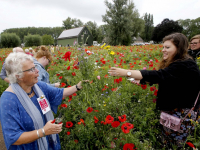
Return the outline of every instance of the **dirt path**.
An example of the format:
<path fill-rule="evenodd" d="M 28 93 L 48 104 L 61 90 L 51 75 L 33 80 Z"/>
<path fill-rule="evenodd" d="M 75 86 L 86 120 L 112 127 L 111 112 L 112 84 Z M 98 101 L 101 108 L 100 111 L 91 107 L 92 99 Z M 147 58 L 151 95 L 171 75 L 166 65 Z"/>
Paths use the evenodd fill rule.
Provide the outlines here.
<path fill-rule="evenodd" d="M 0 149 L 2 150 L 6 150 L 6 147 L 4 141 L 2 130 L 1 123 L 0 124 Z"/>

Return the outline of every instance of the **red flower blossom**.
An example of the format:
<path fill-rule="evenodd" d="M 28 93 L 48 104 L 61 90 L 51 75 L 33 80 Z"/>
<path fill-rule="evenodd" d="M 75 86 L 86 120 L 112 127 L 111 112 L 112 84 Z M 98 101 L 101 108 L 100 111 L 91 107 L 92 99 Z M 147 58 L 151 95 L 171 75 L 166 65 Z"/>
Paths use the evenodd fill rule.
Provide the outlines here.
<path fill-rule="evenodd" d="M 114 120 L 114 118 L 110 115 L 109 114 L 106 118 L 105 122 L 108 124 L 112 123 Z"/>
<path fill-rule="evenodd" d="M 69 131 L 65 134 L 70 135 L 70 132 Z"/>
<path fill-rule="evenodd" d="M 126 124 L 128 128 L 129 129 L 135 128 L 134 127 L 134 125 L 130 123 L 126 123 Z"/>
<path fill-rule="evenodd" d="M 155 90 L 154 95 L 157 96 L 157 94 L 158 90 Z"/>
<path fill-rule="evenodd" d="M 111 124 L 113 128 L 117 128 L 120 124 L 120 122 L 119 121 L 115 121 L 111 123 Z"/>
<path fill-rule="evenodd" d="M 141 84 L 142 89 L 145 90 L 147 87 L 146 83 L 145 85 Z"/>
<path fill-rule="evenodd" d="M 107 123 L 103 121 L 101 121 L 101 125 L 102 124 L 106 125 Z"/>
<path fill-rule="evenodd" d="M 67 104 L 61 104 L 61 107 L 66 108 L 67 108 Z"/>
<path fill-rule="evenodd" d="M 186 145 L 187 143 L 189 147 L 190 146 L 192 148 L 196 149 L 194 145 L 190 142 L 186 142 Z"/>
<path fill-rule="evenodd" d="M 74 141 L 77 145 L 78 142 L 79 141 L 75 139 Z"/>
<path fill-rule="evenodd" d="M 76 96 L 78 94 L 74 93 L 73 96 Z"/>
<path fill-rule="evenodd" d="M 74 125 L 73 124 L 72 122 L 66 122 L 66 128 L 70 128 Z"/>
<path fill-rule="evenodd" d="M 126 115 L 121 115 L 123 116 L 119 116 L 118 118 L 120 122 L 122 122 L 126 121 Z"/>
<path fill-rule="evenodd" d="M 156 89 L 156 87 L 152 86 L 154 87 L 150 87 L 150 91 L 155 91 Z"/>
<path fill-rule="evenodd" d="M 135 146 L 135 145 L 131 143 L 127 143 L 123 146 L 123 150 L 136 150 L 138 148 L 134 148 Z"/>
<path fill-rule="evenodd" d="M 88 107 L 86 111 L 89 113 L 90 113 L 94 110 L 93 109 L 92 107 Z"/>
<path fill-rule="evenodd" d="M 66 52 L 64 56 L 62 57 L 66 62 L 68 58 L 69 62 L 70 60 L 70 58 L 71 52 L 69 51 L 67 52 Z"/>
<path fill-rule="evenodd" d="M 67 85 L 65 83 L 61 83 L 61 87 L 65 87 Z"/>
<path fill-rule="evenodd" d="M 125 122 L 121 127 L 122 131 L 125 133 L 129 133 L 130 132 L 129 128 Z"/>
<path fill-rule="evenodd" d="M 76 73 L 74 72 L 71 73 L 73 74 L 71 75 L 76 76 Z"/>
<path fill-rule="evenodd" d="M 94 110 L 96 112 L 100 112 L 98 110 Z"/>
<path fill-rule="evenodd" d="M 70 66 L 69 67 L 68 65 L 67 70 L 70 70 Z"/>
<path fill-rule="evenodd" d="M 93 122 L 98 123 L 99 120 L 98 119 L 95 115 L 94 118 L 95 121 Z"/>
<path fill-rule="evenodd" d="M 69 98 L 68 102 L 70 102 L 72 99 L 72 95 L 70 95 Z"/>
<path fill-rule="evenodd" d="M 60 76 L 60 74 L 56 74 L 56 76 Z"/>
<path fill-rule="evenodd" d="M 64 76 L 60 76 L 59 79 L 62 79 L 63 77 Z"/>
<path fill-rule="evenodd" d="M 113 88 L 110 90 L 115 91 L 119 88 L 115 87 L 117 88 Z"/>

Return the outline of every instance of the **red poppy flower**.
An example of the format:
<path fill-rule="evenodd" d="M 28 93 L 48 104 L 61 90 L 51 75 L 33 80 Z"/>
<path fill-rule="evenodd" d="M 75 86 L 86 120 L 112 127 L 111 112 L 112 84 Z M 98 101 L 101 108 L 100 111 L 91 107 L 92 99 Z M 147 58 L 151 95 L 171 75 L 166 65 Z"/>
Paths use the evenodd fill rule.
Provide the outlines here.
<path fill-rule="evenodd" d="M 72 122 L 66 122 L 66 128 L 70 128 L 74 125 L 73 124 Z"/>
<path fill-rule="evenodd" d="M 65 134 L 70 135 L 70 132 L 69 131 Z"/>
<path fill-rule="evenodd" d="M 73 74 L 71 75 L 76 76 L 76 73 L 74 72 L 71 73 Z"/>
<path fill-rule="evenodd" d="M 126 115 L 121 115 L 123 116 L 119 116 L 118 118 L 120 122 L 122 122 L 126 121 Z"/>
<path fill-rule="evenodd" d="M 65 87 L 67 85 L 65 83 L 61 83 L 61 87 Z"/>
<path fill-rule="evenodd" d="M 102 124 L 106 125 L 107 123 L 103 121 L 101 121 L 101 125 Z"/>
<path fill-rule="evenodd" d="M 152 86 L 154 87 L 150 87 L 150 91 L 155 91 L 156 89 L 156 87 Z"/>
<path fill-rule="evenodd" d="M 56 74 L 56 76 L 60 76 L 60 74 Z"/>
<path fill-rule="evenodd" d="M 93 122 L 98 123 L 99 120 L 98 119 L 95 115 L 94 118 L 95 121 Z"/>
<path fill-rule="evenodd" d="M 135 145 L 131 143 L 127 143 L 123 146 L 123 150 L 136 150 L 138 148 L 134 148 L 135 146 Z"/>
<path fill-rule="evenodd" d="M 124 123 L 121 127 L 122 131 L 125 133 L 129 133 L 130 131 L 126 123 Z"/>
<path fill-rule="evenodd" d="M 70 60 L 70 58 L 71 52 L 69 51 L 67 52 L 66 52 L 64 56 L 62 57 L 66 62 L 68 58 L 69 62 Z"/>
<path fill-rule="evenodd" d="M 154 95 L 157 96 L 157 94 L 158 90 L 155 90 Z"/>
<path fill-rule="evenodd" d="M 67 70 L 70 70 L 70 66 L 69 67 L 68 65 Z"/>
<path fill-rule="evenodd" d="M 189 147 L 190 146 L 192 148 L 196 149 L 194 145 L 190 142 L 186 142 L 186 145 L 187 143 Z"/>
<path fill-rule="evenodd" d="M 94 110 L 93 109 L 92 107 L 88 107 L 86 111 L 89 113 L 90 113 Z"/>
<path fill-rule="evenodd" d="M 117 88 L 113 88 L 110 90 L 115 91 L 119 88 L 115 87 Z"/>
<path fill-rule="evenodd" d="M 63 77 L 64 76 L 60 76 L 59 79 L 62 79 Z"/>
<path fill-rule="evenodd" d="M 74 93 L 73 96 L 76 96 L 78 94 Z"/>
<path fill-rule="evenodd" d="M 68 102 L 70 102 L 72 99 L 72 95 L 70 95 L 69 98 Z"/>
<path fill-rule="evenodd" d="M 61 104 L 61 107 L 67 108 L 67 104 Z"/>
<path fill-rule="evenodd" d="M 120 124 L 120 122 L 119 121 L 115 121 L 112 123 L 111 124 L 113 128 L 117 128 Z"/>
<path fill-rule="evenodd" d="M 94 110 L 96 112 L 100 112 L 98 110 Z"/>
<path fill-rule="evenodd" d="M 142 89 L 144 89 L 144 91 L 147 87 L 146 83 L 145 85 L 141 84 Z"/>
<path fill-rule="evenodd" d="M 134 125 L 130 123 L 126 123 L 126 125 L 128 128 L 129 129 L 135 128 L 134 127 Z"/>
<path fill-rule="evenodd" d="M 112 123 L 114 120 L 114 118 L 110 115 L 109 114 L 106 118 L 105 122 L 108 124 Z"/>
<path fill-rule="evenodd" d="M 74 141 L 77 145 L 78 142 L 79 141 L 75 139 Z"/>

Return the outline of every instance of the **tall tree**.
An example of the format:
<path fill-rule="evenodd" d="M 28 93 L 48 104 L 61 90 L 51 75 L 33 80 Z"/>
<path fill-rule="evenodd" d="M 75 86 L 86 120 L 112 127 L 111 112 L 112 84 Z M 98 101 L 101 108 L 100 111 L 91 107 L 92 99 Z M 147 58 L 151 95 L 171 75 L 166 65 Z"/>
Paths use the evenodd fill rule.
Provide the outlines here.
<path fill-rule="evenodd" d="M 98 35 L 97 31 L 98 27 L 96 23 L 96 22 L 89 21 L 85 24 L 91 33 L 93 37 L 93 40 L 96 41 L 97 41 L 98 37 Z"/>
<path fill-rule="evenodd" d="M 200 34 L 200 17 L 198 17 L 198 18 L 190 20 L 191 19 L 180 20 L 182 19 L 178 20 L 179 25 L 183 27 L 183 29 L 182 33 L 188 37 L 188 39 L 190 39 L 195 35 Z"/>
<path fill-rule="evenodd" d="M 149 14 L 145 13 L 144 18 L 145 23 L 144 30 L 141 35 L 142 39 L 145 41 L 150 41 L 151 40 L 151 36 L 152 36 L 154 26 L 152 25 L 154 24 L 153 21 L 153 14 L 152 16 L 149 12 Z"/>
<path fill-rule="evenodd" d="M 142 19 L 139 18 L 139 14 L 137 10 L 136 10 L 133 2 L 129 0 L 112 0 L 113 2 L 114 3 L 109 3 L 108 0 L 105 0 L 105 4 L 108 8 L 105 15 L 102 16 L 103 19 L 104 20 L 102 21 L 107 23 L 107 36 L 111 45 L 130 45 L 133 36 L 138 36 L 139 32 L 141 32 L 142 29 L 141 26 L 143 23 Z"/>
<path fill-rule="evenodd" d="M 159 41 L 160 43 L 165 36 L 175 32 L 177 32 L 181 33 L 183 29 L 182 26 L 179 25 L 177 21 L 170 20 L 168 18 L 164 19 L 161 23 L 162 24 L 158 24 L 154 29 L 152 36 L 152 40 L 158 43 Z"/>
<path fill-rule="evenodd" d="M 69 29 L 82 26 L 85 24 L 79 19 L 73 18 L 75 19 L 68 17 L 67 19 L 63 21 L 63 26 L 65 29 Z"/>

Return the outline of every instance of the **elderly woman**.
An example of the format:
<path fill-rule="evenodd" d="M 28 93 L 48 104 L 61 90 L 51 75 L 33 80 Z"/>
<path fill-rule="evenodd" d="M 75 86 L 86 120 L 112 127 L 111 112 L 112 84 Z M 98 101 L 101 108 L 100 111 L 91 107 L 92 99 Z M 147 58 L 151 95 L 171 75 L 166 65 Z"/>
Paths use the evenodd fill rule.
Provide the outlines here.
<path fill-rule="evenodd" d="M 21 53 L 12 53 L 5 59 L 5 66 L 9 80 L 11 84 L 3 93 L 1 97 L 0 107 L 1 119 L 2 126 L 4 138 L 7 149 L 17 150 L 21 149 L 26 150 L 57 150 L 61 149 L 58 133 L 62 131 L 62 124 L 55 124 L 51 123 L 54 118 L 52 111 L 55 113 L 57 112 L 57 108 L 61 103 L 63 98 L 67 96 L 71 95 L 81 89 L 81 82 L 71 87 L 62 89 L 50 86 L 44 82 L 38 82 L 38 70 L 36 69 L 31 56 Z"/>
<path fill-rule="evenodd" d="M 139 80 L 141 84 L 151 83 L 159 85 L 157 96 L 156 107 L 159 110 L 164 111 L 178 118 L 183 118 L 187 115 L 186 119 L 182 122 L 180 131 L 174 131 L 171 129 L 164 126 L 161 128 L 162 132 L 162 140 L 164 145 L 165 143 L 169 150 L 174 145 L 180 148 L 183 147 L 184 143 L 187 139 L 187 137 L 194 129 L 194 124 L 192 124 L 190 120 L 196 121 L 196 118 L 200 117 L 200 115 L 197 116 L 197 112 L 200 112 L 196 109 L 191 111 L 190 115 L 187 116 L 188 111 L 194 106 L 197 97 L 200 90 L 200 72 L 197 65 L 193 59 L 187 54 L 188 43 L 187 39 L 184 34 L 179 33 L 175 33 L 164 37 L 163 42 L 163 56 L 159 66 L 159 70 L 127 70 L 113 67 L 109 70 L 109 74 L 113 76 L 125 76 L 130 77 L 135 79 L 134 83 L 138 84 Z"/>
<path fill-rule="evenodd" d="M 38 80 L 41 81 L 45 82 L 49 84 L 50 84 L 49 78 L 49 74 L 48 73 L 45 69 L 46 66 L 52 61 L 52 57 L 50 52 L 49 51 L 45 46 L 41 46 L 39 50 L 36 55 L 36 60 L 38 61 L 34 61 L 35 66 L 39 71 L 39 75 Z M 60 86 L 60 83 L 53 83 L 55 84 L 51 84 L 51 86 L 58 87 Z"/>

